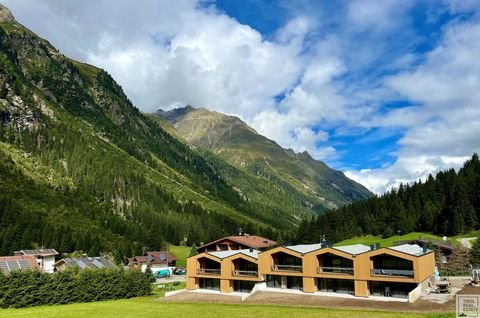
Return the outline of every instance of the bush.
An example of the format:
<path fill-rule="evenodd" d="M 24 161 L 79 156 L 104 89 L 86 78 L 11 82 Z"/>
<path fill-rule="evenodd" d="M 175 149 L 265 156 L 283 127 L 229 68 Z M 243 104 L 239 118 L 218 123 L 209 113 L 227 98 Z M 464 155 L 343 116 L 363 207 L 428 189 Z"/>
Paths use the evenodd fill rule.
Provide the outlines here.
<path fill-rule="evenodd" d="M 53 274 L 41 273 L 37 271 L 19 271 L 13 272 L 9 275 L 0 275 L 0 308 L 12 307 L 16 308 L 43 305 L 63 304 L 135 297 L 147 295 L 151 293 L 150 275 L 138 271 L 118 269 L 103 269 L 101 270 L 69 270 Z"/>

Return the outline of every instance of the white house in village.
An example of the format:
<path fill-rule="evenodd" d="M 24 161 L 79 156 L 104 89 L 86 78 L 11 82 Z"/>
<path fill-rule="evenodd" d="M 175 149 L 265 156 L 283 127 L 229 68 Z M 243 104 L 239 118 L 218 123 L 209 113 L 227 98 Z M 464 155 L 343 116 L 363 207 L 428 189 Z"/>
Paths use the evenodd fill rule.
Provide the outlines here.
<path fill-rule="evenodd" d="M 52 249 L 35 249 L 33 250 L 25 250 L 15 251 L 14 254 L 16 256 L 33 256 L 37 263 L 40 270 L 47 273 L 53 273 L 54 271 L 55 257 L 60 254 L 56 250 Z"/>

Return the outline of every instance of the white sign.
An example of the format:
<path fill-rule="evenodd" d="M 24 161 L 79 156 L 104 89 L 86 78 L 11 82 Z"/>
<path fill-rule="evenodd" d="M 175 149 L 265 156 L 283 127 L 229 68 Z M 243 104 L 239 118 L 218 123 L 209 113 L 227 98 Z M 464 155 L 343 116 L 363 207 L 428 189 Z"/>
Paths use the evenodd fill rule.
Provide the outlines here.
<path fill-rule="evenodd" d="M 480 295 L 456 295 L 456 317 L 475 317 L 479 318 L 480 316 L 479 308 L 480 300 Z"/>

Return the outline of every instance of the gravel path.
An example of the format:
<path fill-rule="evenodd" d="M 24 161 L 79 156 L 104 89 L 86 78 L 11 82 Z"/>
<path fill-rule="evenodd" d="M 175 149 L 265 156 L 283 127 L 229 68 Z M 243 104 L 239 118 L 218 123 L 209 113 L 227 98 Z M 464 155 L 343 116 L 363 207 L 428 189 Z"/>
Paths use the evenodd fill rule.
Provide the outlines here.
<path fill-rule="evenodd" d="M 472 238 L 463 238 L 459 239 L 459 242 L 465 247 L 470 249 L 471 247 L 472 249 L 473 241 L 477 240 L 476 239 L 475 237 L 470 237 Z"/>

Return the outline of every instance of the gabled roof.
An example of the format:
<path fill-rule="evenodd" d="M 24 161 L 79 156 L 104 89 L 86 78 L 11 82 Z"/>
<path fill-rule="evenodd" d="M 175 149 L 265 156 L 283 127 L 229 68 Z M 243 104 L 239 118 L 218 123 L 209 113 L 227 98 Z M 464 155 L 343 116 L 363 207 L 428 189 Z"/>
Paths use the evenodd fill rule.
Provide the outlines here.
<path fill-rule="evenodd" d="M 14 254 L 17 255 L 24 255 L 41 256 L 45 257 L 46 256 L 55 256 L 60 254 L 54 249 L 32 249 L 30 250 L 23 250 L 15 251 Z"/>
<path fill-rule="evenodd" d="M 251 257 L 255 259 L 258 259 L 258 251 L 254 249 L 250 250 L 251 249 L 243 249 L 241 250 L 219 251 L 213 252 L 207 252 L 207 254 L 209 254 L 218 258 L 223 259 L 234 255 L 241 254 Z"/>
<path fill-rule="evenodd" d="M 19 255 L 15 256 L 0 257 L 0 271 L 4 274 L 8 274 L 13 271 L 18 270 L 34 270 L 39 268 L 39 267 L 34 256 L 30 255 Z"/>
<path fill-rule="evenodd" d="M 319 243 L 320 244 L 305 244 L 290 246 L 285 246 L 285 248 L 292 250 L 301 254 L 305 254 L 311 252 L 315 250 L 321 249 L 323 246 L 323 245 Z"/>
<path fill-rule="evenodd" d="M 261 236 L 253 235 L 240 235 L 236 236 L 229 236 L 210 242 L 203 245 L 196 249 L 201 249 L 206 247 L 212 244 L 215 244 L 224 240 L 229 240 L 236 243 L 243 245 L 250 248 L 265 248 L 277 245 L 275 241 L 265 238 Z"/>
<path fill-rule="evenodd" d="M 140 256 L 134 256 L 133 258 L 129 259 L 129 263 L 131 264 L 140 263 L 146 263 L 150 265 L 155 264 L 164 264 L 172 262 L 177 260 L 176 256 L 168 251 L 158 251 L 160 252 L 154 251 L 156 252 L 147 252 L 146 255 Z"/>
<path fill-rule="evenodd" d="M 397 246 L 407 244 L 416 244 L 421 245 L 426 244 L 430 244 L 437 248 L 445 250 L 451 251 L 455 250 L 455 247 L 451 245 L 451 244 L 447 242 L 447 243 L 441 241 L 425 238 L 423 239 L 403 240 L 394 242 L 394 245 Z"/>
<path fill-rule="evenodd" d="M 168 259 L 169 262 L 174 260 L 176 261 L 177 259 L 175 255 L 168 251 L 156 251 L 152 252 L 147 252 L 146 254 L 154 257 L 158 257 L 161 261 L 165 261 Z"/>
<path fill-rule="evenodd" d="M 284 247 L 301 254 L 305 254 L 322 249 L 326 248 L 330 248 L 347 253 L 353 255 L 361 254 L 370 250 L 368 246 L 362 244 L 358 244 L 342 246 L 334 247 L 327 246 L 324 244 L 319 243 L 315 244 L 305 244 L 289 246 Z"/>
<path fill-rule="evenodd" d="M 363 244 L 353 244 L 355 245 L 350 245 L 334 247 L 333 248 L 344 252 L 349 254 L 354 255 L 360 254 L 366 252 L 370 250 L 370 247 Z"/>
<path fill-rule="evenodd" d="M 414 256 L 421 256 L 428 253 L 432 252 L 432 250 L 427 249 L 426 248 L 424 252 L 424 248 L 416 244 L 404 244 L 397 246 L 389 247 L 389 249 L 393 250 L 407 254 Z"/>
<path fill-rule="evenodd" d="M 59 261 L 54 264 L 55 267 L 65 263 L 65 267 L 84 269 L 88 268 L 92 269 L 111 268 L 116 268 L 117 266 L 108 260 L 103 257 L 81 257 L 77 258 L 65 258 Z"/>

